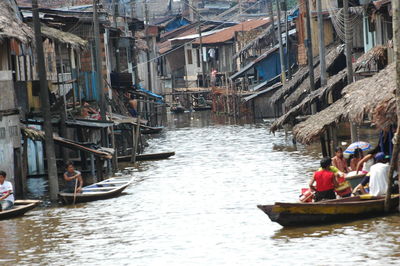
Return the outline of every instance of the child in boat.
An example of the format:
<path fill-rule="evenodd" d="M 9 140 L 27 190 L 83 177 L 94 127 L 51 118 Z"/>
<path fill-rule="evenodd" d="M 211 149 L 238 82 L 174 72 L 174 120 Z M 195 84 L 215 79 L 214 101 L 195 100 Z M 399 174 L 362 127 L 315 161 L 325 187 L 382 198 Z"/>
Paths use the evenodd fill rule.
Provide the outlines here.
<path fill-rule="evenodd" d="M 352 157 L 350 161 L 350 167 L 351 171 L 357 171 L 357 164 L 362 160 L 363 156 L 364 158 L 362 150 L 360 148 L 356 148 Z"/>
<path fill-rule="evenodd" d="M 63 176 L 64 176 L 64 180 L 66 181 L 66 187 L 63 192 L 70 193 L 75 193 L 75 187 L 76 189 L 76 193 L 80 193 L 82 189 L 83 183 L 82 177 L 80 172 L 76 170 L 75 169 L 73 163 L 70 161 L 66 163 L 66 171 Z"/>
<path fill-rule="evenodd" d="M 343 155 L 343 150 L 341 147 L 337 147 L 335 150 L 335 157 L 332 158 L 332 165 L 338 169 L 340 171 L 344 173 L 348 173 L 349 171 L 346 160 Z"/>
<path fill-rule="evenodd" d="M 362 158 L 363 159 L 359 161 L 356 167 L 357 175 L 360 170 L 362 174 L 370 172 L 370 170 L 371 166 L 375 163 L 374 158 L 377 153 L 380 152 L 380 147 L 378 146 L 373 149 L 369 151 L 367 155 Z"/>
<path fill-rule="evenodd" d="M 329 170 L 331 163 L 331 158 L 327 157 L 321 160 L 320 164 L 322 169 L 315 172 L 309 183 L 309 186 L 312 191 L 315 191 L 315 201 L 320 201 L 324 199 L 336 199 L 336 195 L 334 190 L 337 185 L 336 176 L 333 172 Z M 314 187 L 314 182 L 316 184 Z"/>
<path fill-rule="evenodd" d="M 5 210 L 11 209 L 13 207 L 14 203 L 13 188 L 11 182 L 7 181 L 5 181 L 6 177 L 6 172 L 2 171 L 0 171 L 0 211 Z"/>

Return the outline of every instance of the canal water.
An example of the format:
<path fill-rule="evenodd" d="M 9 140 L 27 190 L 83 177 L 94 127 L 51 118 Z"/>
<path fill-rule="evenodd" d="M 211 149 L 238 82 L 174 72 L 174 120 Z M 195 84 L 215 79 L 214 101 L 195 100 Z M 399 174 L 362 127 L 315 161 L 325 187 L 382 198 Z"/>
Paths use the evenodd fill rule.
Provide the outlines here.
<path fill-rule="evenodd" d="M 146 162 L 134 173 L 135 183 L 119 198 L 66 207 L 39 208 L 20 218 L 0 222 L 0 265 L 255 265 L 325 265 L 348 264 L 381 265 L 398 264 L 400 256 L 400 215 L 332 225 L 290 229 L 284 229 L 279 225 L 271 222 L 265 214 L 256 208 L 256 204 L 265 204 L 277 201 L 297 201 L 300 188 L 305 187 L 312 171 L 318 167 L 319 154 L 316 147 L 296 147 L 280 133 L 273 135 L 268 132 L 268 123 L 234 125 L 223 119 L 214 117 L 207 112 L 172 115 L 168 116 L 168 129 L 158 136 L 150 140 L 147 152 L 176 151 L 176 155 L 169 160 Z"/>

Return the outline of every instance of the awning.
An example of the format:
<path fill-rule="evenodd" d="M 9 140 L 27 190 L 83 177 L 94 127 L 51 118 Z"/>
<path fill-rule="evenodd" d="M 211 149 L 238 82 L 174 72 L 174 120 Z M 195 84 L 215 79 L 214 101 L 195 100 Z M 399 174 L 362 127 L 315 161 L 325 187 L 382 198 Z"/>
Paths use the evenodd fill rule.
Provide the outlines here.
<path fill-rule="evenodd" d="M 243 98 L 242 100 L 243 102 L 247 102 L 262 95 L 266 93 L 274 90 L 277 89 L 283 85 L 281 83 L 277 83 L 265 89 L 257 92 L 249 96 Z M 260 88 L 264 86 L 268 83 L 268 81 L 267 81 L 257 85 L 261 87 Z M 262 84 L 263 86 L 261 86 Z"/>

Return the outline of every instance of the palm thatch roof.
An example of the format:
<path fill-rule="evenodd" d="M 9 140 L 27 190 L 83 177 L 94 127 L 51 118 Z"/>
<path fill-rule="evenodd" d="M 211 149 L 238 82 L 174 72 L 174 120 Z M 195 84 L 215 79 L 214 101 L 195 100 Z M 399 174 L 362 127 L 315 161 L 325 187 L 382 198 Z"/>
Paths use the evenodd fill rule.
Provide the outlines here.
<path fill-rule="evenodd" d="M 298 70 L 293 76 L 291 80 L 290 80 L 281 88 L 272 95 L 271 100 L 272 103 L 275 103 L 283 98 L 287 95 L 291 93 L 307 78 L 309 73 L 308 68 L 307 66 L 301 66 Z M 314 67 L 318 66 L 319 64 L 319 59 L 315 59 L 317 60 L 314 60 Z"/>
<path fill-rule="evenodd" d="M 255 48 L 261 46 L 261 45 L 265 47 L 271 45 L 272 43 L 272 37 L 273 29 L 272 25 L 269 25 L 265 30 L 261 32 L 258 36 L 248 43 L 238 52 L 233 56 L 233 59 L 235 59 L 242 55 L 243 54 L 248 50 L 252 48 Z"/>
<path fill-rule="evenodd" d="M 0 3 L 0 40 L 12 38 L 16 39 L 22 43 L 29 43 L 33 38 L 33 32 L 31 28 L 27 24 L 23 23 L 22 18 L 18 15 L 18 11 L 15 6 L 15 10 L 11 5 L 9 0 L 2 0 Z"/>
<path fill-rule="evenodd" d="M 388 63 L 387 46 L 384 46 L 380 45 L 373 48 L 359 58 L 358 58 L 354 71 L 354 73 L 359 74 L 370 72 L 377 72 L 385 67 Z"/>
<path fill-rule="evenodd" d="M 360 80 L 349 85 L 343 89 L 343 97 L 322 111 L 310 117 L 305 121 L 300 123 L 293 128 L 293 134 L 298 141 L 304 143 L 309 143 L 314 140 L 330 126 L 338 123 L 342 121 L 349 121 L 356 124 L 361 124 L 368 115 L 372 122 L 380 129 L 386 130 L 390 124 L 396 123 L 397 117 L 396 113 L 395 94 L 396 84 L 395 67 L 395 63 L 392 63 L 379 73 L 371 77 Z"/>
<path fill-rule="evenodd" d="M 43 24 L 41 26 L 41 32 L 43 36 L 56 42 L 67 44 L 71 46 L 73 48 L 77 50 L 84 50 L 88 45 L 88 41 L 85 40 L 74 34 L 56 29 Z"/>
<path fill-rule="evenodd" d="M 341 70 L 345 67 L 345 62 L 344 47 L 345 46 L 341 45 L 337 47 L 332 47 L 329 51 L 326 57 L 326 63 L 327 73 L 331 72 L 336 73 Z M 293 108 L 295 106 L 299 103 L 304 99 L 306 95 L 310 93 L 310 84 L 308 80 L 305 80 L 294 92 L 287 97 L 284 104 L 287 109 Z M 321 72 L 320 67 L 314 68 L 315 82 L 315 87 L 319 88 L 321 79 Z M 341 69 L 332 69 L 335 65 L 339 65 Z M 341 61 L 341 63 L 338 62 Z"/>
<path fill-rule="evenodd" d="M 274 121 L 270 128 L 270 131 L 273 132 L 277 131 L 279 128 L 286 124 L 295 124 L 296 120 L 296 117 L 307 112 L 310 109 L 311 105 L 319 100 L 325 99 L 330 92 L 340 90 L 347 85 L 347 71 L 343 70 L 330 78 L 327 85 L 318 89 L 318 90 L 313 91 L 302 100 L 301 102 L 291 109 L 285 114 Z"/>

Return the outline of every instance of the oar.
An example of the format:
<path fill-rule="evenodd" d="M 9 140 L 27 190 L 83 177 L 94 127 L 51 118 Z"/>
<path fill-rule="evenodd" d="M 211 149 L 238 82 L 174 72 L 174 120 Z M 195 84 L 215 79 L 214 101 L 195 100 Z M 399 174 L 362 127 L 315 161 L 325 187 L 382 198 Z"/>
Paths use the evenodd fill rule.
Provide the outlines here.
<path fill-rule="evenodd" d="M 76 197 L 77 189 L 77 185 L 78 181 L 76 177 L 75 179 L 75 187 L 74 192 L 73 205 L 75 205 Z"/>

